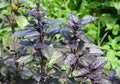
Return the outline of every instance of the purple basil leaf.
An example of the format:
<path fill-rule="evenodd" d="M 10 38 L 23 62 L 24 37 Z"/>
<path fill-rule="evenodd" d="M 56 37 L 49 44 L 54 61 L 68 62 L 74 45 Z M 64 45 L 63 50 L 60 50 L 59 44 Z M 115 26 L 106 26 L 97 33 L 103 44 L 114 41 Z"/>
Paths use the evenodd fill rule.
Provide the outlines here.
<path fill-rule="evenodd" d="M 35 43 L 34 48 L 37 49 L 42 49 L 46 46 L 44 44 L 40 43 Z"/>
<path fill-rule="evenodd" d="M 84 36 L 82 31 L 78 31 L 76 35 L 78 38 L 84 42 L 89 42 L 89 39 L 85 36 Z"/>
<path fill-rule="evenodd" d="M 42 11 L 41 16 L 42 17 L 44 17 L 47 13 L 49 11 L 46 10 L 44 11 Z"/>
<path fill-rule="evenodd" d="M 65 29 L 61 29 L 60 33 L 61 37 L 65 38 L 65 40 L 70 40 L 71 38 L 70 30 L 66 28 Z"/>
<path fill-rule="evenodd" d="M 77 48 L 78 46 L 76 41 L 72 41 L 74 42 L 69 43 L 69 47 L 73 49 L 77 50 Z"/>
<path fill-rule="evenodd" d="M 39 32 L 35 31 L 32 31 L 28 33 L 24 36 L 24 38 L 31 39 L 38 39 L 40 35 Z"/>
<path fill-rule="evenodd" d="M 19 56 L 23 56 L 28 55 L 27 50 L 29 47 L 27 46 L 22 46 L 17 49 L 18 53 Z"/>
<path fill-rule="evenodd" d="M 68 15 L 70 20 L 74 23 L 77 23 L 78 22 L 78 18 L 74 15 L 72 13 L 68 13 L 70 14 Z"/>
<path fill-rule="evenodd" d="M 89 16 L 84 16 L 86 17 L 82 18 L 83 19 L 79 21 L 78 24 L 78 26 L 79 24 L 81 28 L 82 28 L 89 23 L 94 21 L 98 18 L 97 17 Z"/>
<path fill-rule="evenodd" d="M 35 21 L 31 20 L 29 22 L 31 26 L 33 26 L 37 23 Z"/>
<path fill-rule="evenodd" d="M 36 3 L 36 8 L 39 9 L 40 8 L 40 4 L 38 3 Z"/>
<path fill-rule="evenodd" d="M 78 73 L 78 76 L 82 76 L 87 74 L 88 73 L 90 72 L 85 68 L 81 68 Z"/>
<path fill-rule="evenodd" d="M 26 30 L 33 29 L 33 26 L 28 25 L 23 28 Z"/>
<path fill-rule="evenodd" d="M 27 12 L 29 15 L 35 17 L 36 13 L 35 15 L 35 12 L 29 9 L 28 8 Z"/>
<path fill-rule="evenodd" d="M 33 74 L 31 70 L 24 70 L 20 71 L 20 73 L 21 76 L 29 77 L 33 76 Z"/>
<path fill-rule="evenodd" d="M 110 80 L 113 81 L 117 78 L 116 75 L 116 71 L 112 70 L 113 71 L 110 71 L 108 75 Z"/>
<path fill-rule="evenodd" d="M 91 51 L 89 53 L 97 55 L 103 55 L 105 53 L 99 49 L 98 49 L 94 47 L 89 49 Z"/>
<path fill-rule="evenodd" d="M 80 62 L 84 67 L 88 67 L 89 69 L 90 65 L 92 65 L 92 63 L 96 60 L 95 56 L 91 56 L 93 55 L 89 56 L 84 56 L 80 58 Z"/>
<path fill-rule="evenodd" d="M 0 57 L 2 60 L 6 60 L 12 57 L 11 56 L 10 54 L 4 54 L 6 55 L 1 55 Z"/>
<path fill-rule="evenodd" d="M 89 84 L 87 82 L 83 82 L 80 84 Z"/>
<path fill-rule="evenodd" d="M 44 73 L 40 73 L 32 77 L 38 82 L 40 82 L 41 78 L 48 77 L 48 75 Z"/>
<path fill-rule="evenodd" d="M 103 79 L 103 77 L 99 82 L 99 84 L 113 84 L 115 83 L 111 83 L 111 81 L 107 79 Z M 116 82 L 116 84 L 117 84 L 117 83 Z"/>
<path fill-rule="evenodd" d="M 76 61 L 76 56 L 73 54 L 69 54 L 65 60 L 64 64 L 67 65 L 71 65 L 75 63 Z"/>
<path fill-rule="evenodd" d="M 60 28 L 48 28 L 47 31 L 48 34 L 52 36 L 60 32 Z"/>
<path fill-rule="evenodd" d="M 57 84 L 58 82 L 58 78 L 51 78 L 49 82 L 51 84 Z M 57 73 L 57 75 L 58 75 L 58 74 Z"/>
<path fill-rule="evenodd" d="M 43 50 L 42 48 L 42 51 L 44 55 L 47 59 L 50 59 L 55 51 L 55 49 L 51 47 L 47 46 L 44 46 Z"/>
<path fill-rule="evenodd" d="M 104 59 L 106 58 L 101 57 L 97 57 L 95 61 L 94 61 L 90 67 L 92 68 L 90 69 L 98 69 L 103 68 L 103 66 L 108 62 Z"/>
<path fill-rule="evenodd" d="M 77 37 L 79 37 L 84 33 L 82 31 L 78 31 L 76 34 Z"/>
<path fill-rule="evenodd" d="M 86 36 L 82 35 L 79 37 L 78 38 L 84 42 L 87 42 L 85 43 L 90 42 L 88 38 Z"/>
<path fill-rule="evenodd" d="M 42 24 L 38 24 L 34 25 L 35 30 L 36 29 L 38 29 L 42 28 Z"/>
<path fill-rule="evenodd" d="M 21 30 L 23 31 L 18 31 L 14 33 L 11 37 L 17 38 L 22 37 L 29 33 L 30 32 L 32 31 L 30 30 Z"/>
<path fill-rule="evenodd" d="M 65 24 L 66 23 L 67 25 L 67 22 L 63 20 L 60 20 L 48 19 L 45 18 L 45 22 L 46 22 L 52 26 L 54 26 L 58 25 L 59 26 L 61 24 Z"/>
<path fill-rule="evenodd" d="M 80 41 L 79 43 L 78 41 L 77 49 L 78 53 L 80 50 L 80 53 L 83 48 L 84 48 L 84 43 Z M 84 54 L 86 53 L 82 53 Z M 78 38 L 78 40 L 79 40 L 79 39 Z M 83 52 L 85 51 L 82 51 Z"/>
<path fill-rule="evenodd" d="M 33 45 L 32 42 L 25 40 L 27 41 L 20 41 L 19 44 L 21 45 L 28 46 L 32 46 Z"/>
<path fill-rule="evenodd" d="M 109 72 L 109 77 L 114 77 L 116 75 L 116 71 L 113 70 Z"/>
<path fill-rule="evenodd" d="M 97 71 L 94 72 L 88 75 L 89 78 L 92 79 L 101 79 L 103 74 L 103 72 Z"/>

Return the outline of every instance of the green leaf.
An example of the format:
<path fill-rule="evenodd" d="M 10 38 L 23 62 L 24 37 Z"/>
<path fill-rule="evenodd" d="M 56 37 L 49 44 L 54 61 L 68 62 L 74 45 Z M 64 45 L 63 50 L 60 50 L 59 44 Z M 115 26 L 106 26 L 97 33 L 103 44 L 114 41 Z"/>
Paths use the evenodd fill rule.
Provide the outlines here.
<path fill-rule="evenodd" d="M 107 26 L 106 30 L 111 30 L 115 24 L 118 19 L 119 18 L 114 18 L 109 14 L 103 14 L 100 16 L 100 20 L 103 26 L 106 25 Z"/>
<path fill-rule="evenodd" d="M 62 58 L 63 54 L 61 52 L 55 51 L 50 59 L 50 60 L 48 64 L 51 66 L 54 64 L 59 62 L 60 60 L 61 62 L 60 58 Z"/>
<path fill-rule="evenodd" d="M 2 2 L 0 2 L 0 9 L 4 8 L 10 5 L 8 4 L 10 3 L 8 3 L 4 1 Z"/>
<path fill-rule="evenodd" d="M 4 47 L 7 47 L 10 42 L 12 38 L 10 38 L 10 34 L 11 33 L 7 32 L 3 35 L 2 39 L 2 43 Z"/>
<path fill-rule="evenodd" d="M 82 0 L 82 2 L 80 8 L 80 12 L 83 16 L 84 13 L 85 15 L 89 14 L 90 10 L 89 4 L 86 0 Z"/>
<path fill-rule="evenodd" d="M 23 56 L 19 58 L 16 62 L 20 62 L 18 63 L 20 64 L 23 65 L 21 64 L 26 64 L 32 61 L 33 60 L 33 56 L 29 55 L 27 56 Z"/>
<path fill-rule="evenodd" d="M 108 70 L 111 69 L 111 63 L 108 61 L 106 65 L 103 67 Z"/>
<path fill-rule="evenodd" d="M 106 44 L 107 45 L 103 45 L 101 49 L 108 50 L 110 50 L 110 46 Z"/>
<path fill-rule="evenodd" d="M 120 65 L 115 69 L 117 74 L 115 75 L 119 77 L 120 77 Z"/>
<path fill-rule="evenodd" d="M 120 26 L 117 24 L 113 26 L 112 34 L 114 35 L 118 35 L 118 34 L 120 30 Z"/>
<path fill-rule="evenodd" d="M 70 65 L 63 65 L 62 67 L 61 65 L 61 70 L 69 70 L 71 68 Z"/>
<path fill-rule="evenodd" d="M 118 59 L 115 57 L 115 53 L 114 50 L 109 50 L 106 55 L 106 58 L 111 61 L 116 60 Z"/>
<path fill-rule="evenodd" d="M 115 54 L 114 50 L 109 50 L 106 55 L 106 58 L 108 61 L 107 65 L 108 63 L 110 64 L 106 66 L 109 67 L 113 69 L 116 69 L 118 66 L 118 59 L 115 55 Z"/>
<path fill-rule="evenodd" d="M 120 57 L 120 51 L 116 51 L 115 54 L 116 56 Z"/>
<path fill-rule="evenodd" d="M 15 19 L 17 23 L 20 28 L 21 29 L 22 29 L 27 25 L 29 24 L 26 18 L 27 17 L 20 15 L 22 16 L 17 16 Z"/>
<path fill-rule="evenodd" d="M 116 8 L 117 9 L 117 13 L 120 14 L 120 2 L 116 2 L 112 3 L 112 6 Z"/>
<path fill-rule="evenodd" d="M 74 70 L 71 75 L 72 76 L 78 76 L 79 71 L 78 70 Z"/>

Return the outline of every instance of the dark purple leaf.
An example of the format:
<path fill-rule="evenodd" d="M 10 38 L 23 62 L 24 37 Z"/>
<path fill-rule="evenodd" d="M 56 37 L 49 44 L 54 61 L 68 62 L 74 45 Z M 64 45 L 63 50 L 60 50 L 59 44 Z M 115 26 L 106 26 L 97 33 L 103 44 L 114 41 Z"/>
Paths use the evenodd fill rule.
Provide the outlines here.
<path fill-rule="evenodd" d="M 90 72 L 85 68 L 81 68 L 78 73 L 78 76 L 82 76 L 88 74 Z"/>
<path fill-rule="evenodd" d="M 95 72 L 94 72 L 88 75 L 89 78 L 92 79 L 101 79 L 103 74 L 103 72 L 97 71 Z"/>
<path fill-rule="evenodd" d="M 76 56 L 73 54 L 69 54 L 65 60 L 64 64 L 65 62 L 65 65 L 71 65 L 75 63 L 76 61 Z"/>
<path fill-rule="evenodd" d="M 19 44 L 21 45 L 28 46 L 32 46 L 33 45 L 31 41 L 26 41 L 28 40 L 24 41 L 20 41 Z"/>
<path fill-rule="evenodd" d="M 51 47 L 47 46 L 45 46 L 42 50 L 42 51 L 44 55 L 47 59 L 50 59 L 55 51 L 55 49 Z"/>
<path fill-rule="evenodd" d="M 60 28 L 48 28 L 47 30 L 47 34 L 48 34 L 52 36 L 60 32 Z"/>
<path fill-rule="evenodd" d="M 103 55 L 105 53 L 99 49 L 98 49 L 94 47 L 89 49 L 91 51 L 89 53 L 97 55 Z"/>
<path fill-rule="evenodd" d="M 52 84 L 57 84 L 58 82 L 58 78 L 51 78 L 49 83 Z"/>
<path fill-rule="evenodd" d="M 33 28 L 33 26 L 28 25 L 23 28 L 26 30 L 34 29 Z"/>
<path fill-rule="evenodd" d="M 77 49 L 78 45 L 76 44 L 79 44 L 75 41 L 74 41 L 70 43 L 69 44 L 68 46 L 72 49 L 78 50 Z"/>
<path fill-rule="evenodd" d="M 42 49 L 46 46 L 44 44 L 40 43 L 35 43 L 34 47 L 36 48 L 34 49 Z"/>
<path fill-rule="evenodd" d="M 89 69 L 90 65 L 92 65 L 94 61 L 95 62 L 96 59 L 95 56 L 91 56 L 93 55 L 89 56 L 84 56 L 80 58 L 80 62 L 84 67 L 88 67 Z"/>
<path fill-rule="evenodd" d="M 35 12 L 29 9 L 28 8 L 27 12 L 29 15 L 35 17 L 36 13 L 35 15 Z"/>
<path fill-rule="evenodd" d="M 87 16 L 83 18 L 81 18 L 83 19 L 78 22 L 78 26 L 79 24 L 81 28 L 82 28 L 89 23 L 94 21 L 98 18 L 96 17 L 91 16 Z"/>
<path fill-rule="evenodd" d="M 36 3 L 36 8 L 39 9 L 40 8 L 40 4 L 38 3 Z"/>
<path fill-rule="evenodd" d="M 89 42 L 89 39 L 85 36 L 84 36 L 82 31 L 78 31 L 76 35 L 76 37 L 77 37 L 84 42 Z"/>
<path fill-rule="evenodd" d="M 32 31 L 30 30 L 21 30 L 23 31 L 18 31 L 14 33 L 11 37 L 17 38 L 22 37 L 29 33 L 30 32 Z"/>
<path fill-rule="evenodd" d="M 42 24 L 35 24 L 34 27 L 36 29 L 38 29 L 42 28 Z"/>
<path fill-rule="evenodd" d="M 59 28 L 60 24 L 67 24 L 67 22 L 63 20 L 59 20 L 49 19 L 44 19 L 46 23 L 47 23 L 53 27 L 54 28 Z"/>
<path fill-rule="evenodd" d="M 31 20 L 29 22 L 31 26 L 33 26 L 37 23 L 35 21 Z"/>
<path fill-rule="evenodd" d="M 24 38 L 31 39 L 38 39 L 40 36 L 39 32 L 35 31 L 30 31 L 32 32 L 28 32 L 24 37 Z"/>
<path fill-rule="evenodd" d="M 6 18 L 2 20 L 1 24 L 0 29 L 8 28 L 9 24 L 9 22 Z"/>
<path fill-rule="evenodd" d="M 48 45 L 52 43 L 54 41 L 49 40 L 51 39 L 47 39 L 43 42 L 47 45 Z"/>
<path fill-rule="evenodd" d="M 60 40 L 59 43 L 62 45 L 66 45 L 65 41 L 64 43 L 63 40 Z"/>
<path fill-rule="evenodd" d="M 33 74 L 31 70 L 24 70 L 20 72 L 20 75 L 24 77 L 25 75 L 25 77 L 29 77 L 33 76 Z"/>
<path fill-rule="evenodd" d="M 116 71 L 113 70 L 109 72 L 109 77 L 113 77 L 116 76 Z"/>
<path fill-rule="evenodd" d="M 113 81 L 117 79 L 116 75 L 116 71 L 112 70 L 113 71 L 110 71 L 108 75 L 110 80 Z"/>
<path fill-rule="evenodd" d="M 88 38 L 86 36 L 82 35 L 78 37 L 78 38 L 84 42 L 88 43 L 89 42 L 90 42 Z"/>
<path fill-rule="evenodd" d="M 20 56 L 24 56 L 28 54 L 27 51 L 27 49 L 30 47 L 26 46 L 22 46 L 17 49 L 19 57 Z"/>
<path fill-rule="evenodd" d="M 104 59 L 106 58 L 100 57 L 96 57 L 96 59 L 92 64 L 90 67 L 92 68 L 90 69 L 98 69 L 103 68 L 103 66 L 108 62 Z"/>
<path fill-rule="evenodd" d="M 89 84 L 87 82 L 83 82 L 80 84 Z"/>
<path fill-rule="evenodd" d="M 70 20 L 74 23 L 77 23 L 78 22 L 78 18 L 74 15 L 72 13 L 68 13 L 70 14 L 68 15 Z"/>
<path fill-rule="evenodd" d="M 107 79 L 104 79 L 102 78 L 99 83 L 100 84 L 113 84 L 115 83 L 111 83 L 111 81 Z M 117 84 L 116 82 L 115 84 Z"/>
<path fill-rule="evenodd" d="M 71 34 L 69 29 L 65 28 L 66 29 L 61 29 L 60 33 L 61 37 L 65 38 L 65 40 L 70 40 L 71 38 Z"/>
<path fill-rule="evenodd" d="M 83 33 L 82 31 L 83 30 L 79 31 L 76 33 L 76 37 L 80 37 Z"/>
<path fill-rule="evenodd" d="M 8 59 L 12 57 L 12 55 L 10 54 L 4 54 L 6 55 L 1 55 L 0 57 L 2 61 L 3 59 L 3 61 Z"/>
<path fill-rule="evenodd" d="M 80 41 L 79 43 L 78 41 L 77 50 L 78 52 L 82 50 L 84 47 L 84 43 Z M 85 51 L 81 51 L 83 52 Z M 84 54 L 86 53 L 82 53 Z M 86 51 L 87 51 L 87 50 L 86 49 Z"/>
<path fill-rule="evenodd" d="M 32 78 L 36 78 L 34 79 L 38 82 L 40 82 L 41 78 L 49 77 L 48 76 L 48 75 L 44 73 L 40 73 L 36 75 Z"/>
<path fill-rule="evenodd" d="M 44 11 L 42 11 L 41 16 L 42 17 L 44 17 L 47 13 L 49 11 L 46 10 Z"/>

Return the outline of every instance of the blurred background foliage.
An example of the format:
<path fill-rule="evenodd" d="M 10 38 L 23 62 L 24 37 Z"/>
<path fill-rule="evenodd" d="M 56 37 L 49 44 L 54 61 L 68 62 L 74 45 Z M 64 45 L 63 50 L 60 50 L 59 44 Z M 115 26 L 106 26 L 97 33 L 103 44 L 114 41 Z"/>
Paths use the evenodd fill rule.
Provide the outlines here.
<path fill-rule="evenodd" d="M 3 23 L 3 19 L 7 16 L 5 15 L 12 15 L 11 17 L 15 15 L 18 17 L 16 17 L 13 19 L 16 21 L 15 28 L 19 30 L 20 29 L 22 29 L 27 23 L 27 19 L 30 17 L 27 17 L 26 13 L 26 9 L 27 7 L 32 9 L 35 5 L 33 5 L 37 2 L 39 2 L 41 5 L 43 10 L 48 10 L 48 12 L 47 17 L 55 19 L 62 19 L 67 20 L 68 13 L 71 12 L 77 16 L 78 16 L 80 20 L 83 16 L 90 15 L 99 17 L 98 18 L 98 20 L 93 23 L 88 24 L 85 28 L 83 28 L 84 31 L 87 37 L 89 37 L 91 41 L 97 45 L 105 52 L 105 56 L 108 61 L 107 65 L 105 67 L 106 70 L 116 70 L 117 72 L 117 74 L 120 78 L 120 1 L 118 0 L 12 0 L 13 1 L 10 3 L 18 4 L 19 8 L 16 7 L 15 9 L 11 8 L 10 4 L 7 2 L 10 2 L 11 0 L 0 0 L 1 5 L 0 6 L 0 24 L 1 28 L 0 33 L 1 41 L 5 47 L 6 46 L 7 46 L 10 40 L 9 37 L 10 28 L 10 24 L 9 27 L 6 23 L 4 26 L 6 28 L 3 28 L 2 21 Z M 7 40 L 2 37 L 8 38 Z M 18 19 L 16 20 L 15 18 L 16 18 Z M 18 13 L 19 15 L 16 14 Z M 21 22 L 23 23 L 20 23 Z M 6 25 L 8 26 L 5 26 Z"/>

